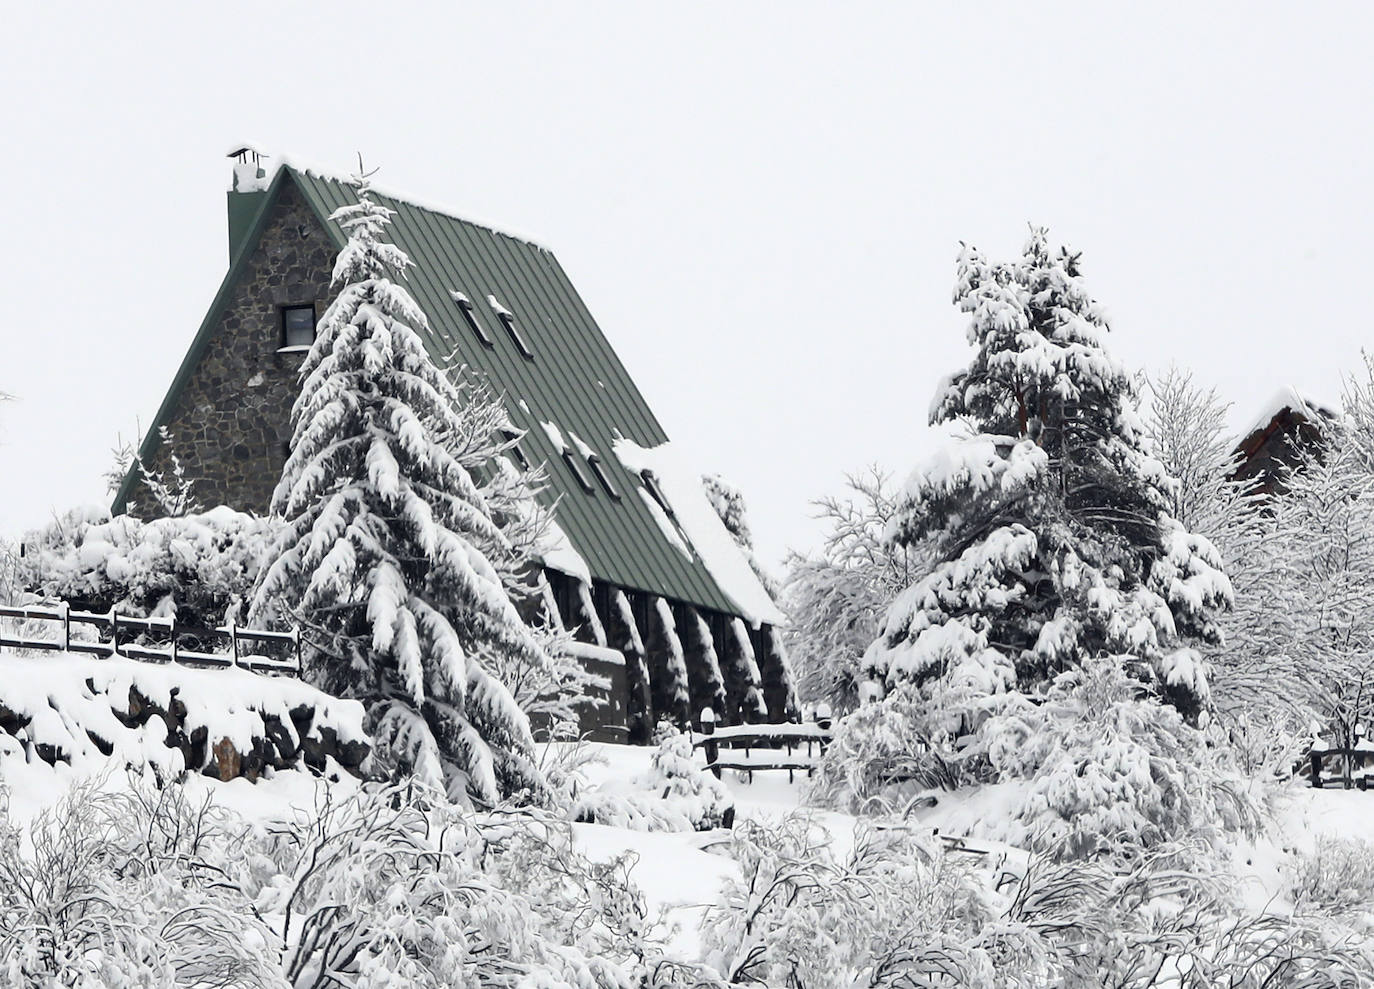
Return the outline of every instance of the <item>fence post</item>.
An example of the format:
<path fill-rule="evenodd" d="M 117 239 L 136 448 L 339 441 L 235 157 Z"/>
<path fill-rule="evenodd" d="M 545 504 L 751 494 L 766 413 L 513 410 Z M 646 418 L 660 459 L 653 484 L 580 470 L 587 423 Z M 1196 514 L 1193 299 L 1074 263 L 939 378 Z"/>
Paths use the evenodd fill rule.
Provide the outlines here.
<path fill-rule="evenodd" d="M 239 667 L 239 649 L 237 629 L 234 619 L 230 618 L 228 621 L 227 630 L 231 639 L 232 661 L 235 667 Z"/>
<path fill-rule="evenodd" d="M 1322 757 L 1320 753 L 1314 749 L 1309 755 L 1311 784 L 1315 788 L 1322 788 L 1321 773 L 1321 765 Z"/>
<path fill-rule="evenodd" d="M 63 599 L 62 604 L 63 626 L 63 640 L 64 644 L 63 649 L 63 653 L 70 653 L 70 603 Z"/>
<path fill-rule="evenodd" d="M 714 712 L 709 706 L 701 710 L 700 719 L 701 731 L 707 738 L 704 748 L 707 761 L 712 773 L 718 779 L 722 779 L 722 772 L 717 763 L 719 755 L 718 743 L 712 740 L 716 730 L 716 722 Z"/>
<path fill-rule="evenodd" d="M 119 656 L 119 616 L 118 611 L 112 608 L 110 613 L 111 631 L 111 657 Z"/>

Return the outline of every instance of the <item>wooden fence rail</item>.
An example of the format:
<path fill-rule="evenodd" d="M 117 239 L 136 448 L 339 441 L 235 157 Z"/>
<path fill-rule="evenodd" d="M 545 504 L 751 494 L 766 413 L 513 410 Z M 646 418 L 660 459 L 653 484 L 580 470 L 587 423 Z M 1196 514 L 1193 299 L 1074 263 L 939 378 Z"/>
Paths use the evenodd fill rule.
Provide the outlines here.
<path fill-rule="evenodd" d="M 150 618 L 119 614 L 116 610 L 106 614 L 74 611 L 65 603 L 55 605 L 23 607 L 0 606 L 0 618 L 60 625 L 57 635 L 46 637 L 27 637 L 9 634 L 0 626 L 0 648 L 79 653 L 105 657 L 120 656 L 141 661 L 180 664 L 196 667 L 217 668 L 239 667 L 259 672 L 296 676 L 300 673 L 301 645 L 298 630 L 283 632 L 243 628 L 233 624 L 209 629 L 178 624 L 173 618 Z M 293 659 L 288 661 L 260 655 L 244 655 L 244 642 L 252 643 L 263 642 L 290 644 Z M 201 640 L 208 636 L 220 636 L 228 639 L 230 648 L 227 654 L 180 647 L 183 639 Z M 121 632 L 157 636 L 167 639 L 166 647 L 121 640 Z M 92 641 L 72 637 L 72 625 L 94 626 L 102 640 Z"/>
<path fill-rule="evenodd" d="M 1364 791 L 1370 788 L 1372 774 L 1365 772 L 1366 763 L 1374 763 L 1374 745 L 1362 738 L 1354 748 L 1320 747 L 1312 749 L 1305 760 L 1308 777 L 1313 788 L 1340 786 L 1346 789 L 1354 787 Z M 1337 772 L 1324 775 L 1327 759 L 1335 759 Z"/>

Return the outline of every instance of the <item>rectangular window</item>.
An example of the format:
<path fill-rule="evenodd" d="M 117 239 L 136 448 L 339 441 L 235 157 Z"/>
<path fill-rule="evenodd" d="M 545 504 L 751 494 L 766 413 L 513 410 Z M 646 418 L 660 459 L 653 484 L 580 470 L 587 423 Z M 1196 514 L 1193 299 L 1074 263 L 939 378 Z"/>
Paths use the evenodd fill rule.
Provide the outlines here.
<path fill-rule="evenodd" d="M 670 519 L 675 519 L 675 513 L 659 486 L 655 474 L 650 470 L 643 470 L 641 474 L 641 478 L 647 491 L 654 500 Z"/>
<path fill-rule="evenodd" d="M 291 348 L 295 349 L 308 348 L 314 343 L 316 326 L 315 309 L 313 304 L 283 306 L 282 310 L 282 349 Z"/>
<path fill-rule="evenodd" d="M 451 291 L 450 295 L 458 307 L 466 324 L 483 345 L 489 348 L 494 348 L 494 342 L 477 320 L 472 302 L 461 292 Z"/>
<path fill-rule="evenodd" d="M 568 465 L 570 469 L 579 482 L 588 493 L 594 493 L 594 487 L 590 479 L 582 468 L 575 455 L 571 450 L 564 450 L 562 455 L 564 460 Z"/>
<path fill-rule="evenodd" d="M 615 500 L 620 500 L 620 493 L 609 476 L 601 459 L 597 454 L 592 453 L 587 458 L 592 470 L 608 495 Z"/>
<path fill-rule="evenodd" d="M 502 305 L 493 295 L 488 295 L 489 304 L 506 329 L 508 334 L 522 355 L 528 359 L 534 359 L 534 354 L 522 336 L 515 322 L 513 313 Z"/>

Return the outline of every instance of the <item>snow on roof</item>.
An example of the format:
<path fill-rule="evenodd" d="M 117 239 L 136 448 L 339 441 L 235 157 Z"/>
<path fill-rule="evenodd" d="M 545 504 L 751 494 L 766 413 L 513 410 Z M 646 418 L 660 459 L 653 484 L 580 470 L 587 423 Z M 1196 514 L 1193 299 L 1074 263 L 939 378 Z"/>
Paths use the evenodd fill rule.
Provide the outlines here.
<path fill-rule="evenodd" d="M 256 166 L 250 161 L 244 170 L 260 168 L 266 173 L 263 179 L 252 179 L 253 183 L 261 183 L 260 188 L 245 188 L 241 185 L 236 188 L 241 192 L 260 191 L 267 188 L 274 179 L 279 168 L 284 165 L 296 171 L 330 181 L 351 184 L 354 176 L 349 172 L 342 172 L 307 162 L 294 155 L 269 155 L 256 144 L 240 144 L 230 151 L 231 155 L 243 148 L 261 155 L 261 161 Z M 494 233 L 527 243 L 543 251 L 549 251 L 537 238 L 513 230 L 411 195 L 399 193 L 373 183 L 372 190 L 379 195 L 425 210 L 484 228 Z M 235 164 L 235 174 L 239 174 L 239 163 Z"/>
<path fill-rule="evenodd" d="M 666 540 L 690 562 L 695 559 L 691 549 L 686 545 L 676 527 L 663 509 L 648 491 L 641 486 L 638 491 Z"/>
<path fill-rule="evenodd" d="M 578 553 L 552 513 L 545 511 L 544 528 L 535 547 L 535 553 L 546 567 L 568 575 L 590 586 L 591 578 L 588 566 L 584 558 Z M 530 518 L 541 509 L 531 500 L 515 502 L 515 510 L 522 520 Z M 505 457 L 495 459 L 498 468 L 509 477 L 516 476 L 517 470 Z"/>
<path fill-rule="evenodd" d="M 493 294 L 488 294 L 487 299 L 489 305 L 493 311 L 502 316 L 513 316 L 512 312 L 501 304 Z"/>
<path fill-rule="evenodd" d="M 721 590 L 750 622 L 781 625 L 785 619 L 755 574 L 743 552 L 734 540 L 707 497 L 696 472 L 679 463 L 675 451 L 668 442 L 648 450 L 628 439 L 618 438 L 613 445 L 616 456 L 626 468 L 639 475 L 646 470 L 652 471 L 684 534 Z M 647 504 L 654 500 L 641 488 Z"/>
<path fill-rule="evenodd" d="M 595 451 L 587 444 L 573 431 L 569 430 L 568 437 L 584 458 L 590 461 L 596 458 Z"/>
<path fill-rule="evenodd" d="M 1240 433 L 1240 439 L 1245 439 L 1255 432 L 1267 428 L 1274 418 L 1287 408 L 1303 415 L 1310 420 L 1316 420 L 1320 418 L 1335 418 L 1338 414 L 1335 409 L 1302 393 L 1295 387 L 1289 385 L 1281 388 L 1265 403 L 1252 421 L 1251 425 Z"/>
<path fill-rule="evenodd" d="M 557 521 L 550 517 L 543 535 L 536 549 L 546 567 L 573 577 L 590 587 L 592 580 L 588 566 L 583 557 L 578 553 Z"/>
<path fill-rule="evenodd" d="M 568 450 L 568 446 L 559 427 L 555 424 L 551 422 L 540 421 L 540 425 L 548 437 L 553 446 L 557 449 L 560 454 L 565 454 Z"/>

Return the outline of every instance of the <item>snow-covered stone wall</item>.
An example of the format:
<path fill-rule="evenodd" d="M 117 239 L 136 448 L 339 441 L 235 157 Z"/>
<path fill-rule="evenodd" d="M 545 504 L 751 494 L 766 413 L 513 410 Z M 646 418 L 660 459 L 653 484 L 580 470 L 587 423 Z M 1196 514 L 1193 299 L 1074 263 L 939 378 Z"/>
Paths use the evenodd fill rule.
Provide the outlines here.
<path fill-rule="evenodd" d="M 242 777 L 254 781 L 267 770 L 306 768 L 321 770 L 334 763 L 347 772 L 360 773 L 370 750 L 362 725 L 363 709 L 360 703 L 331 697 L 295 679 L 271 677 L 239 669 L 201 669 L 71 654 L 16 655 L 0 653 L 0 777 L 8 760 L 64 764 L 80 770 L 107 766 L 110 759 L 170 777 L 184 770 L 226 780 Z"/>

